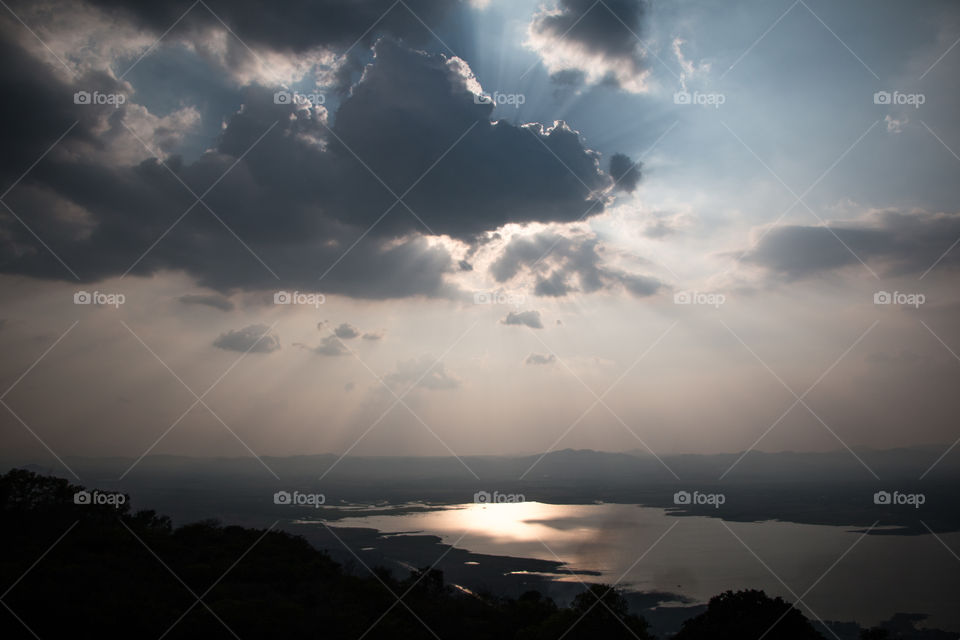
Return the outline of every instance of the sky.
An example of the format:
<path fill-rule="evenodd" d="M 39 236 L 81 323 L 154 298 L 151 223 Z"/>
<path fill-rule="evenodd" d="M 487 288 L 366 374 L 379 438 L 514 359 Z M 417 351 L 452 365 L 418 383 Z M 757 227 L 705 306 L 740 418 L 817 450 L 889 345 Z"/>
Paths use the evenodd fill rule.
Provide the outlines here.
<path fill-rule="evenodd" d="M 0 12 L 2 153 L 0 157 L 0 423 L 4 456 L 54 465 L 56 458 L 170 453 L 196 456 L 520 454 L 576 447 L 651 454 L 882 448 L 931 445 L 938 454 L 955 455 L 960 367 L 960 188 L 960 7 L 950 1 L 733 0 L 725 3 L 651 0 L 340 0 L 154 2 L 7 0 Z"/>

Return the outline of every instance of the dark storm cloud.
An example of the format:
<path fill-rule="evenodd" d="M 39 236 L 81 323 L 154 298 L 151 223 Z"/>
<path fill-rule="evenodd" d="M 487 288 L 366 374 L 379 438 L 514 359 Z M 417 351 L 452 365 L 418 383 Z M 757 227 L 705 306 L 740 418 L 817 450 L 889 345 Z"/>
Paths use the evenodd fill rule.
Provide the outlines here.
<path fill-rule="evenodd" d="M 88 0 L 90 4 L 106 10 L 109 14 L 123 16 L 142 28 L 160 35 L 181 19 L 176 28 L 189 37 L 209 28 L 221 28 L 220 19 L 245 43 L 252 47 L 264 46 L 277 51 L 295 53 L 319 46 L 342 50 L 356 43 L 369 44 L 378 34 L 390 34 L 417 43 L 425 43 L 433 38 L 427 27 L 435 28 L 449 15 L 466 4 L 457 0 L 405 0 L 402 4 L 391 0 L 288 0 L 279 5 L 268 0 L 206 0 L 209 10 L 201 4 L 183 16 L 190 3 L 155 2 L 148 0 Z"/>
<path fill-rule="evenodd" d="M 213 345 L 222 349 L 236 351 L 244 353 L 268 353 L 281 349 L 278 334 L 270 332 L 268 325 L 254 324 L 238 330 L 232 330 L 222 334 L 214 341 Z"/>
<path fill-rule="evenodd" d="M 544 354 L 532 353 L 525 359 L 525 364 L 530 365 L 546 365 L 554 363 L 557 357 L 553 354 Z"/>
<path fill-rule="evenodd" d="M 413 212 L 400 205 L 376 227 L 379 234 L 429 229 L 467 241 L 509 222 L 555 221 L 566 222 L 603 211 L 603 204 L 591 202 L 612 184 L 609 176 L 599 169 L 599 155 L 584 148 L 578 133 L 562 122 L 545 127 L 535 123 L 517 127 L 505 121 L 491 122 L 492 104 L 477 103 L 467 84 L 469 71 L 463 63 L 404 49 L 386 40 L 376 46 L 376 59 L 336 115 L 335 138 L 330 142 L 332 151 L 341 157 L 349 187 L 337 193 L 350 199 L 338 201 L 340 215 L 373 224 L 395 200 L 377 178 L 399 195 L 412 188 L 404 200 Z M 364 161 L 377 177 L 360 166 L 354 154 Z"/>
<path fill-rule="evenodd" d="M 607 0 L 599 4 L 593 0 L 560 0 L 558 12 L 541 15 L 535 23 L 534 30 L 550 33 L 558 38 L 563 38 L 585 45 L 589 50 L 612 57 L 630 57 L 635 51 L 637 42 L 633 32 L 639 31 L 644 13 L 644 3 L 640 0 Z"/>
<path fill-rule="evenodd" d="M 231 300 L 223 296 L 215 294 L 187 294 L 180 297 L 179 301 L 184 304 L 191 305 L 202 305 L 212 307 L 224 311 L 229 311 L 234 309 L 234 305 Z"/>
<path fill-rule="evenodd" d="M 543 325 L 539 311 L 535 310 L 523 311 L 509 312 L 507 316 L 501 320 L 501 323 L 507 325 L 513 325 L 526 326 L 535 329 L 542 329 Z"/>
<path fill-rule="evenodd" d="M 544 232 L 528 237 L 520 237 L 512 239 L 491 266 L 491 273 L 497 282 L 504 283 L 519 275 L 524 269 L 537 271 L 537 280 L 534 291 L 537 296 L 562 297 L 573 292 L 591 293 L 604 288 L 622 287 L 635 296 L 644 297 L 655 294 L 665 285 L 655 278 L 630 273 L 603 265 L 602 247 L 598 238 L 585 236 L 569 237 L 550 232 Z M 579 287 L 572 285 L 574 279 Z"/>
<path fill-rule="evenodd" d="M 788 279 L 799 278 L 858 264 L 860 260 L 881 265 L 884 271 L 892 275 L 922 274 L 938 260 L 960 236 L 960 214 L 905 213 L 888 211 L 872 215 L 858 224 L 832 225 L 829 229 L 821 226 L 784 226 L 773 229 L 762 238 L 758 244 L 744 255 L 743 261 L 760 265 Z M 960 254 L 949 252 L 939 263 L 939 269 L 955 268 L 960 260 Z"/>
<path fill-rule="evenodd" d="M 627 155 L 616 153 L 611 156 L 610 161 L 609 172 L 611 176 L 615 181 L 616 188 L 625 192 L 632 193 L 638 186 L 641 176 L 641 172 L 640 163 L 634 163 Z"/>
<path fill-rule="evenodd" d="M 15 99 L 2 100 L 0 128 L 9 145 L 0 162 L 0 172 L 9 186 L 76 120 L 80 121 L 4 200 L 84 282 L 125 273 L 148 275 L 161 270 L 184 270 L 204 286 L 215 290 L 293 288 L 377 299 L 414 296 L 455 297 L 458 291 L 445 278 L 460 268 L 445 248 L 427 241 L 423 233 L 447 234 L 470 242 L 505 222 L 577 220 L 613 181 L 599 169 L 598 155 L 584 148 L 577 133 L 560 123 L 550 127 L 489 122 L 492 105 L 476 103 L 466 84 L 469 72 L 464 63 L 411 51 L 384 40 L 376 47 L 376 59 L 335 115 L 334 136 L 326 127 L 325 111 L 274 104 L 272 88 L 248 87 L 241 110 L 229 118 L 215 148 L 190 164 L 173 155 L 163 164 L 154 157 L 131 166 L 106 160 L 111 136 L 125 136 L 130 104 L 117 108 L 73 104 L 72 94 L 80 86 L 108 91 L 124 89 L 107 78 L 91 77 L 68 85 L 5 39 L 0 45 L 7 61 L 0 73 L 0 88 Z M 0 210 L 0 271 L 46 278 L 71 278 L 69 271 L 6 210 Z M 397 203 L 381 179 L 398 195 L 415 184 L 405 199 L 416 215 Z M 199 205 L 194 197 L 210 190 Z"/>
<path fill-rule="evenodd" d="M 530 27 L 532 33 L 540 37 L 548 38 L 557 48 L 568 45 L 581 48 L 610 62 L 617 63 L 629 68 L 634 73 L 641 73 L 644 63 L 638 38 L 644 27 L 645 5 L 644 0 L 607 0 L 599 3 L 594 0 L 559 0 L 556 11 L 544 11 L 536 16 Z M 567 68 L 554 75 L 562 82 L 569 83 L 578 80 L 577 69 Z M 610 76 L 603 81 L 617 86 L 617 78 Z"/>

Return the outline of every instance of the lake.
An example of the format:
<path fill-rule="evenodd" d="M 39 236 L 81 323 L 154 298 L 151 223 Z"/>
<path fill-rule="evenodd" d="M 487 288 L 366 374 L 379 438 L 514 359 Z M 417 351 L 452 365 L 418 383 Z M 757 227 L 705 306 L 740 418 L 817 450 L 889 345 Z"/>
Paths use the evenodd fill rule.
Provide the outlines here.
<path fill-rule="evenodd" d="M 960 533 L 933 535 L 863 535 L 860 529 L 781 522 L 726 522 L 718 518 L 672 515 L 663 509 L 621 504 L 558 505 L 533 502 L 497 504 L 464 504 L 393 515 L 353 515 L 330 522 L 338 527 L 368 527 L 384 532 L 425 533 L 439 536 L 446 543 L 478 553 L 564 561 L 570 569 L 599 571 L 602 576 L 591 580 L 618 583 L 632 590 L 674 592 L 702 602 L 727 589 L 757 588 L 795 603 L 801 596 L 804 604 L 797 605 L 809 619 L 856 621 L 865 626 L 876 624 L 898 612 L 923 613 L 930 616 L 924 625 L 960 632 L 960 608 L 956 607 L 960 586 L 960 561 L 951 550 L 960 550 Z M 572 575 L 559 579 L 576 580 Z"/>

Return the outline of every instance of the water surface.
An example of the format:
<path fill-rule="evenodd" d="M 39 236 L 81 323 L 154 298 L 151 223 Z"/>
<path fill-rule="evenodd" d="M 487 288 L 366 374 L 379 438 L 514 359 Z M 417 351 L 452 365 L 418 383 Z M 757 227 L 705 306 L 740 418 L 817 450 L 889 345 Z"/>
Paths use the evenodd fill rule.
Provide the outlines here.
<path fill-rule="evenodd" d="M 330 523 L 340 527 L 372 527 L 384 532 L 427 533 L 442 537 L 443 542 L 478 553 L 560 560 L 572 569 L 600 571 L 598 581 L 617 582 L 633 590 L 676 592 L 703 602 L 726 589 L 759 588 L 795 603 L 801 597 L 806 606 L 798 605 L 810 619 L 855 620 L 865 626 L 879 623 L 896 612 L 929 613 L 927 626 L 960 631 L 960 562 L 950 549 L 960 550 L 960 533 L 912 536 L 864 535 L 860 529 L 780 522 L 730 523 L 714 517 L 674 516 L 662 509 L 619 504 L 563 505 L 525 502 L 510 504 L 464 504 L 423 512 L 347 517 Z M 572 574 L 559 579 L 578 580 Z"/>

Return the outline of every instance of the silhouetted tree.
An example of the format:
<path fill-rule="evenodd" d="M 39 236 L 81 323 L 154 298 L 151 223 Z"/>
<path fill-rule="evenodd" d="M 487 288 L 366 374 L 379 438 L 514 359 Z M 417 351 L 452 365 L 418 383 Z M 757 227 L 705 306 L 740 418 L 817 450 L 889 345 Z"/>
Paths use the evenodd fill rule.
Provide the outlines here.
<path fill-rule="evenodd" d="M 818 640 L 822 638 L 800 611 L 780 598 L 770 598 L 761 590 L 744 590 L 735 592 L 729 591 L 711 598 L 706 611 L 684 623 L 674 640 L 732 640 L 757 639 L 762 636 L 767 640 Z"/>
<path fill-rule="evenodd" d="M 549 618 L 529 637 L 542 639 L 563 637 L 573 639 L 616 638 L 635 638 L 646 640 L 652 638 L 648 631 L 648 623 L 642 617 L 629 613 L 627 601 L 617 589 L 610 585 L 594 584 L 575 597 L 570 608 L 560 610 Z"/>

